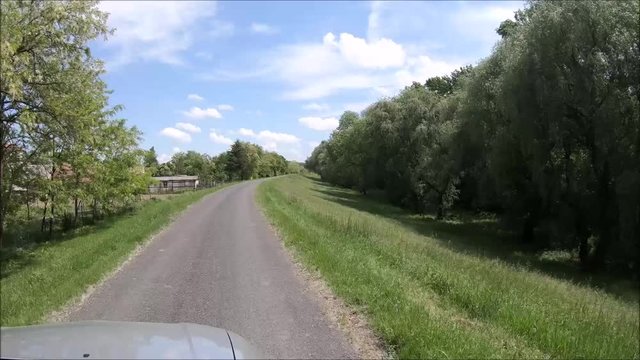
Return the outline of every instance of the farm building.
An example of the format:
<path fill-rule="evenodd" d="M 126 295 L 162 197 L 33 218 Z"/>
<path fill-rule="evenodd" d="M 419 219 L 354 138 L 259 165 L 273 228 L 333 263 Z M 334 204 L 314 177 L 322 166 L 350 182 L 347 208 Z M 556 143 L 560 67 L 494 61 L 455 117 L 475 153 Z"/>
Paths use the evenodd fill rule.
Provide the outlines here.
<path fill-rule="evenodd" d="M 149 186 L 149 192 L 152 193 L 177 192 L 187 190 L 193 190 L 197 188 L 198 184 L 198 176 L 176 175 L 178 176 L 167 176 L 153 177 L 154 183 Z"/>

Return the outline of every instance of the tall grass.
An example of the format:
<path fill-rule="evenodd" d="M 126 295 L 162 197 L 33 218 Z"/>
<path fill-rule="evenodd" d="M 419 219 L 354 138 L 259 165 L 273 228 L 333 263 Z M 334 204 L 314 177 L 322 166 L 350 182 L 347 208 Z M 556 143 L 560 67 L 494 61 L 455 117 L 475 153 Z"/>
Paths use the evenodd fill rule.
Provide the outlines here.
<path fill-rule="evenodd" d="M 2 261 L 0 275 L 0 325 L 5 326 L 29 325 L 42 321 L 47 315 L 83 293 L 87 287 L 97 282 L 106 274 L 117 267 L 137 245 L 142 243 L 168 223 L 175 215 L 203 197 L 225 186 L 191 192 L 175 196 L 165 200 L 151 200 L 146 202 L 135 212 L 113 218 L 75 233 L 25 251 L 20 251 Z"/>
<path fill-rule="evenodd" d="M 536 271 L 529 267 L 510 264 L 498 258 L 445 246 L 439 234 L 445 235 L 444 231 L 428 231 L 416 225 L 411 215 L 391 206 L 375 204 L 379 209 L 388 209 L 389 214 L 363 210 L 368 200 L 347 190 L 341 190 L 298 176 L 291 176 L 263 183 L 259 189 L 258 198 L 266 214 L 281 232 L 286 245 L 293 248 L 305 265 L 320 271 L 334 291 L 346 301 L 368 315 L 374 328 L 400 358 L 476 358 L 480 357 L 521 358 L 557 357 L 562 358 L 639 358 L 639 313 L 637 301 L 626 301 L 610 294 Z M 408 221 L 400 221 L 402 212 Z"/>

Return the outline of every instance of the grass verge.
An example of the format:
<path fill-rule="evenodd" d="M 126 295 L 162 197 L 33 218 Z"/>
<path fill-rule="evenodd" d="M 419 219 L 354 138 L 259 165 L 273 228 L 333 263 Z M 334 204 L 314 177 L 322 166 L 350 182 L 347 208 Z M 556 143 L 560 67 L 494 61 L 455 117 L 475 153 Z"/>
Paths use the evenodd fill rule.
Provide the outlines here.
<path fill-rule="evenodd" d="M 0 269 L 0 326 L 16 326 L 34 324 L 44 320 L 48 314 L 84 293 L 85 289 L 100 280 L 127 258 L 129 253 L 156 233 L 176 215 L 205 196 L 229 185 L 182 194 L 167 199 L 147 201 L 133 213 L 108 219 L 94 226 L 88 227 L 67 235 L 58 240 L 42 244 L 32 249 L 20 251 L 2 262 Z"/>
<path fill-rule="evenodd" d="M 367 199 L 348 190 L 339 189 L 299 176 L 289 176 L 260 184 L 258 199 L 268 217 L 281 233 L 286 246 L 292 247 L 306 266 L 319 271 L 336 294 L 368 316 L 373 327 L 400 358 L 636 358 L 640 356 L 638 302 L 625 300 L 600 290 L 549 275 L 529 266 L 510 263 L 493 256 L 472 251 L 462 251 L 461 246 L 446 246 L 456 237 L 449 237 L 446 227 L 433 225 L 428 228 L 416 225 L 416 217 L 395 207 Z M 468 232 L 466 241 L 472 241 L 474 234 Z"/>

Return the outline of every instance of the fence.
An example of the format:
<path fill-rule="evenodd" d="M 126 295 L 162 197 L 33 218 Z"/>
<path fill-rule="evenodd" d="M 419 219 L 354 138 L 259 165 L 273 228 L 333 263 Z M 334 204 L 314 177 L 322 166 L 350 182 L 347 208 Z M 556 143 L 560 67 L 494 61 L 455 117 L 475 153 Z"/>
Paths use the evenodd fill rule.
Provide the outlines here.
<path fill-rule="evenodd" d="M 166 187 L 158 186 L 153 186 L 149 187 L 148 195 L 159 194 L 168 194 L 179 193 L 187 191 L 192 191 L 210 188 L 226 183 L 226 181 L 213 181 L 211 182 L 198 182 L 198 184 L 194 186 L 192 185 L 187 186 L 183 185 L 177 185 L 177 186 L 173 184 Z"/>
<path fill-rule="evenodd" d="M 56 208 L 55 216 L 43 213 L 45 203 L 35 201 L 25 208 L 26 212 L 22 213 L 7 224 L 5 235 L 5 247 L 23 247 L 32 244 L 51 240 L 70 230 L 93 224 L 110 216 L 123 214 L 131 211 L 144 202 L 158 195 L 173 194 L 210 188 L 227 183 L 226 181 L 213 181 L 198 184 L 197 188 L 187 190 L 152 193 L 137 196 L 132 202 L 95 206 L 79 202 L 77 216 L 72 202 L 66 209 Z"/>

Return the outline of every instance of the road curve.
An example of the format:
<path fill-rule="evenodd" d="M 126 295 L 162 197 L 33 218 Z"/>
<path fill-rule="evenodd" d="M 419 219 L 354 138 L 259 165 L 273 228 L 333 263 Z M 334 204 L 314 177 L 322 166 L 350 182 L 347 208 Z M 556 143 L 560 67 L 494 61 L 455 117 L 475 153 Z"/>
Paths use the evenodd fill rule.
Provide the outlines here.
<path fill-rule="evenodd" d="M 188 209 L 158 236 L 136 257 L 102 285 L 76 310 L 69 315 L 68 320 L 112 320 L 158 322 L 189 322 L 224 328 L 240 334 L 271 358 L 344 358 L 357 356 L 340 331 L 331 325 L 323 314 L 319 305 L 305 290 L 305 286 L 295 274 L 293 265 L 255 203 L 254 196 L 259 181 L 251 181 L 232 186 L 208 196 Z"/>

